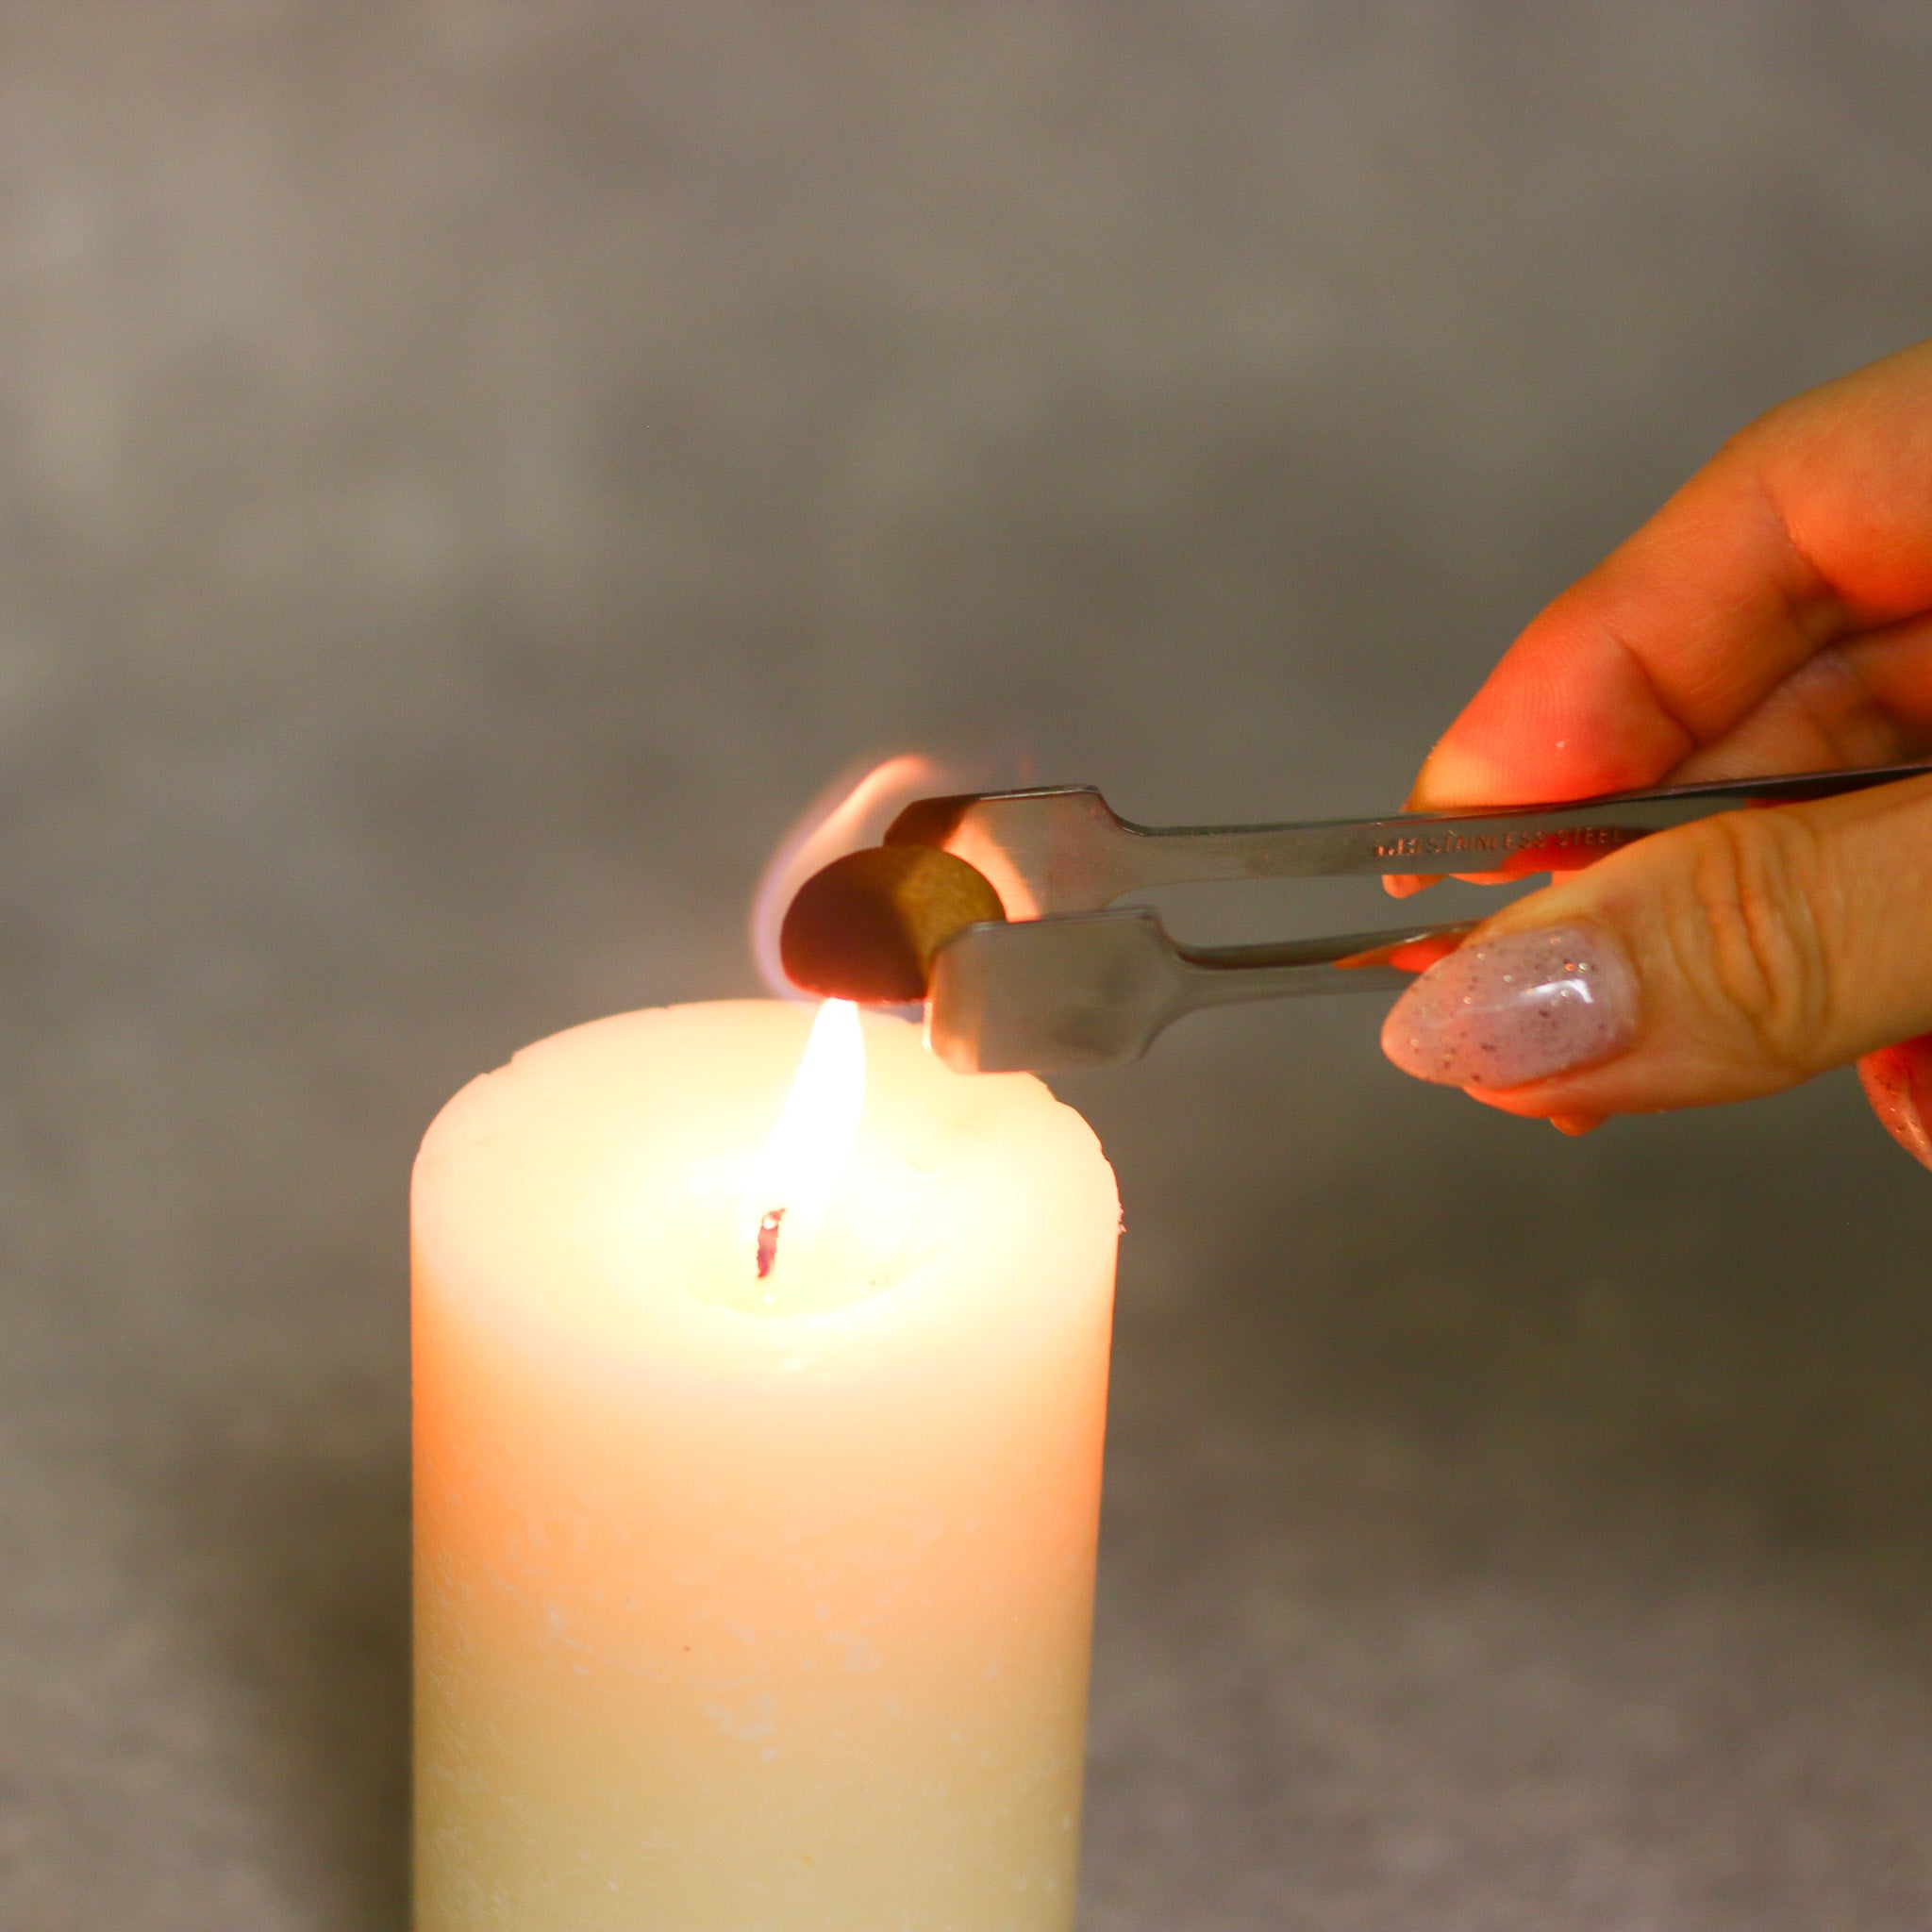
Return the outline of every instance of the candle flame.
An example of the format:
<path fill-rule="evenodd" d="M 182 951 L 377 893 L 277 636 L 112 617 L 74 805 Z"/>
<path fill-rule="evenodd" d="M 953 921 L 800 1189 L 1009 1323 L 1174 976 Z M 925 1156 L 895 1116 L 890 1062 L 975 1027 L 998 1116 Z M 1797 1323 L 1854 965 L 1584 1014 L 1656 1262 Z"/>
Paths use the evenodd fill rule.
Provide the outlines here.
<path fill-rule="evenodd" d="M 759 1279 L 771 1274 L 784 1243 L 794 1247 L 821 1219 L 849 1158 L 860 1123 L 865 1100 L 866 1064 L 863 1036 L 857 1006 L 845 1000 L 826 1000 L 819 1008 L 791 1087 L 741 1204 L 746 1235 Z"/>

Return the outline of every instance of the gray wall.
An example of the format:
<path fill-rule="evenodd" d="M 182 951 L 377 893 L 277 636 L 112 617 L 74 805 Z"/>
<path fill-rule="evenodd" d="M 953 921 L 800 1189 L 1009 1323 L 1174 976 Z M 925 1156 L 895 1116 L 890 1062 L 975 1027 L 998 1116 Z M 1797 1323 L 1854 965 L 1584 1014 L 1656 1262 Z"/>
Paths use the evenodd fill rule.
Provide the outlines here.
<path fill-rule="evenodd" d="M 996 753 L 1151 819 L 1327 814 L 1384 804 L 1513 629 L 1758 408 L 1932 329 L 1932 25 L 1911 6 L 1027 4 L 980 7 L 596 0 L 0 0 L 0 1924 L 269 1932 L 401 1925 L 406 1761 L 404 1176 L 441 1099 L 520 1041 L 603 1010 L 750 990 L 742 906 L 790 814 L 851 756 L 907 744 Z M 1096 1699 L 1087 1924 L 1094 1932 L 1320 1928 L 1906 1928 L 1932 1916 L 1931 1185 L 1867 1121 L 1847 1080 L 1723 1116 L 1621 1124 L 1580 1144 L 1400 1080 L 1355 1005 L 1199 1019 L 1138 1070 L 1070 1087 L 1117 1157 L 1128 1217 Z M 1183 910 L 1199 933 L 1319 928 L 1355 901 L 1270 893 Z"/>

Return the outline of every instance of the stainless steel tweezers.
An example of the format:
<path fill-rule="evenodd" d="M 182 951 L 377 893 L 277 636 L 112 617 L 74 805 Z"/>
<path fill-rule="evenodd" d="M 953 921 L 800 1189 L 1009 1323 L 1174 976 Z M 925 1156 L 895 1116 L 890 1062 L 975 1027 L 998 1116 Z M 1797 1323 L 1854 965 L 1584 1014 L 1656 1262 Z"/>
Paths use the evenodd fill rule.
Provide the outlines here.
<path fill-rule="evenodd" d="M 1630 791 L 1571 803 L 1289 824 L 1148 828 L 1121 820 L 1093 788 L 1052 788 L 917 801 L 892 824 L 886 842 L 939 845 L 977 867 L 999 891 L 1009 920 L 966 925 L 936 954 L 925 1005 L 928 1044 L 960 1072 L 1067 1071 L 1136 1059 L 1174 1020 L 1200 1008 L 1231 1003 L 1345 991 L 1400 990 L 1412 976 L 1382 961 L 1399 946 L 1467 932 L 1476 922 L 1425 924 L 1262 945 L 1196 948 L 1175 942 L 1151 908 L 1106 908 L 1131 891 L 1177 883 L 1359 874 L 1524 873 L 1574 869 L 1657 831 L 1733 809 L 1800 802 L 1931 774 L 1928 763 Z"/>

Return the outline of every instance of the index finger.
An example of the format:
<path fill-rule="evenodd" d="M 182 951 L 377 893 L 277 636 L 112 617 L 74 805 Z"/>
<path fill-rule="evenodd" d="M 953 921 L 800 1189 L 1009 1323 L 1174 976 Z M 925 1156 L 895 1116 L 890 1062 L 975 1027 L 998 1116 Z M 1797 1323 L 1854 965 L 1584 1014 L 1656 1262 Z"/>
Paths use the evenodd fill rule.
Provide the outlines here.
<path fill-rule="evenodd" d="M 1919 345 L 1782 405 L 1740 433 L 1605 561 L 1555 600 L 1527 626 L 1425 761 L 1410 804 L 1430 808 L 1571 798 L 1654 784 L 1730 730 L 1820 650 L 1853 633 L 1932 608 L 1932 342 Z"/>

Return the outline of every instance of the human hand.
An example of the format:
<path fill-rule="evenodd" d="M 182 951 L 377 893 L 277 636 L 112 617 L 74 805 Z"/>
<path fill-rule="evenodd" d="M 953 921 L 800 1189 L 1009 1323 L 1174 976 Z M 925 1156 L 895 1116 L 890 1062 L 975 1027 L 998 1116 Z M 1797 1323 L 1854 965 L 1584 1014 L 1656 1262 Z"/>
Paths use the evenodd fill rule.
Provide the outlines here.
<path fill-rule="evenodd" d="M 1932 753 L 1932 343 L 1924 344 L 1782 405 L 1737 436 L 1643 527 L 1533 620 L 1424 763 L 1409 803 L 1433 809 L 1558 800 L 1657 784 L 1907 761 Z M 1612 1114 L 1703 1105 L 1769 1093 L 1856 1058 L 1874 1108 L 1897 1141 L 1932 1167 L 1932 777 L 1801 805 L 1730 813 L 1648 838 L 1507 907 L 1413 984 L 1389 1014 L 1382 1043 L 1395 1065 L 1505 1110 L 1582 1132 Z M 1426 882 L 1390 881 L 1399 894 Z"/>

